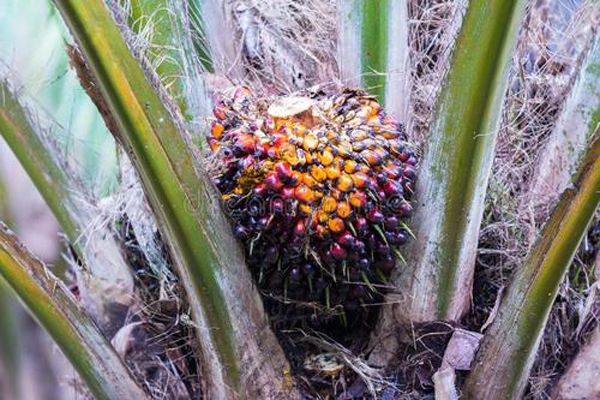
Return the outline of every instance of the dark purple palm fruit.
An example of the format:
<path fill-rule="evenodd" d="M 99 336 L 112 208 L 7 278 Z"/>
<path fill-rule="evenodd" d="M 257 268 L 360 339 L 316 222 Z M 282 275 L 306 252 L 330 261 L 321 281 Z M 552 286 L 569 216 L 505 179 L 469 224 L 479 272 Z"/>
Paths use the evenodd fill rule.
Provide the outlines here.
<path fill-rule="evenodd" d="M 401 263 L 397 260 L 398 248 L 408 240 L 409 234 L 405 222 L 412 212 L 411 197 L 416 177 L 416 155 L 406 142 L 404 126 L 386 114 L 374 98 L 361 91 L 345 90 L 335 94 L 304 97 L 254 98 L 247 88 L 237 88 L 217 102 L 208 142 L 214 159 L 211 175 L 221 194 L 233 223 L 234 234 L 244 245 L 249 265 L 262 291 L 271 299 L 283 299 L 285 304 L 298 302 L 319 304 L 310 315 L 320 312 L 325 319 L 329 313 L 321 310 L 341 309 L 350 314 L 359 312 L 378 299 L 377 289 Z"/>

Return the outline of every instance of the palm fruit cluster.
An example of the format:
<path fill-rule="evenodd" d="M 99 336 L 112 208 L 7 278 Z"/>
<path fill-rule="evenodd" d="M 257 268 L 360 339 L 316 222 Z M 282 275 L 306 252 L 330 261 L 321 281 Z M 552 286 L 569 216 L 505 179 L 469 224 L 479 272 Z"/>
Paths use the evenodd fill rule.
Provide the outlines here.
<path fill-rule="evenodd" d="M 407 241 L 410 233 L 403 221 L 412 213 L 410 200 L 415 181 L 417 160 L 414 151 L 406 144 L 404 126 L 386 113 L 375 98 L 361 91 L 346 89 L 334 94 L 312 92 L 305 96 L 256 99 L 246 87 L 238 87 L 228 95 L 217 100 L 208 143 L 212 153 L 211 174 L 232 220 L 235 236 L 244 243 L 248 262 L 260 288 L 269 298 L 291 303 L 314 306 L 313 315 L 323 315 L 336 309 L 346 315 L 380 300 L 381 289 L 401 258 L 398 247 Z"/>

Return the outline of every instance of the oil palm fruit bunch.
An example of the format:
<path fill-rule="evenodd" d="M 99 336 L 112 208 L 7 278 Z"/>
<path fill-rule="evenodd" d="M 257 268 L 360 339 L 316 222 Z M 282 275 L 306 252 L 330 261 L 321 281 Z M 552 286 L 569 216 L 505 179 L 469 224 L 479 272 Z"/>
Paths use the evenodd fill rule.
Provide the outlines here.
<path fill-rule="evenodd" d="M 403 220 L 412 213 L 410 201 L 415 181 L 416 155 L 406 142 L 404 126 L 386 113 L 375 98 L 357 90 L 344 89 L 332 94 L 312 92 L 304 96 L 290 96 L 266 99 L 255 98 L 247 87 L 238 87 L 217 101 L 208 142 L 214 158 L 211 173 L 233 222 L 234 233 L 244 244 L 249 265 L 260 287 L 270 298 L 292 303 L 310 305 L 322 316 L 342 313 L 346 316 L 377 300 L 387 279 L 401 256 L 397 248 L 408 240 L 409 232 Z"/>

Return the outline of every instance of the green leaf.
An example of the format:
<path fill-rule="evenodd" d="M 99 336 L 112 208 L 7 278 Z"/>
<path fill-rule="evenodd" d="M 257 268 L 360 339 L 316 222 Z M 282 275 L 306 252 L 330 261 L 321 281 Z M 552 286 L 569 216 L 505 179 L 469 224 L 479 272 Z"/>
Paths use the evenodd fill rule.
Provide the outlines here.
<path fill-rule="evenodd" d="M 13 289 L 31 313 L 53 338 L 85 382 L 96 399 L 147 399 L 146 394 L 137 384 L 110 344 L 92 321 L 78 306 L 72 295 L 60 280 L 54 276 L 41 262 L 33 257 L 7 228 L 3 223 L 0 227 L 0 274 Z"/>
<path fill-rule="evenodd" d="M 264 316 L 260 300 L 252 288 L 252 282 L 241 252 L 233 237 L 221 211 L 217 195 L 206 174 L 200 171 L 187 135 L 163 103 L 124 41 L 119 30 L 102 1 L 54 0 L 64 19 L 79 44 L 114 118 L 119 126 L 118 138 L 131 157 L 139 173 L 148 198 L 173 257 L 174 264 L 186 290 L 200 338 L 204 361 L 205 380 L 208 384 L 207 397 L 225 398 L 244 393 L 253 393 L 266 380 L 270 380 L 269 384 L 280 382 L 279 395 L 285 392 L 283 376 L 288 366 Z M 261 365 L 261 371 L 255 371 L 254 365 Z"/>
<path fill-rule="evenodd" d="M 503 399 L 520 398 L 526 386 L 528 377 L 549 315 L 560 285 L 572 261 L 576 251 L 600 203 L 600 127 L 596 132 L 595 139 L 587 151 L 579 170 L 573 179 L 573 186 L 565 190 L 536 242 L 530 251 L 522 267 L 516 271 L 511 284 L 499 309 L 497 316 L 485 335 L 474 363 L 474 367 L 467 379 L 464 394 L 468 398 Z"/>
<path fill-rule="evenodd" d="M 400 319 L 413 321 L 458 320 L 467 310 L 469 306 L 479 228 L 483 213 L 484 201 L 493 158 L 502 105 L 507 85 L 506 76 L 510 59 L 524 12 L 526 2 L 521 0 L 491 1 L 475 0 L 470 2 L 456 45 L 448 75 L 437 103 L 437 107 L 424 156 L 416 189 L 416 211 L 411 226 L 415 227 L 416 239 L 410 245 L 407 272 L 402 274 L 397 281 L 402 296 L 398 300 L 403 305 L 395 308 Z"/>

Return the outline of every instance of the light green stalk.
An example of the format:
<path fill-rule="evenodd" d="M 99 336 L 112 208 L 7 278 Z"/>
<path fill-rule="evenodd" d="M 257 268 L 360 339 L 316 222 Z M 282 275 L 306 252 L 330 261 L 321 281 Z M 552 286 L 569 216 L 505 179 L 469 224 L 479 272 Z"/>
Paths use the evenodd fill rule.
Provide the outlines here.
<path fill-rule="evenodd" d="M 339 28 L 338 61 L 341 77 L 346 84 L 359 85 L 378 97 L 379 101 L 385 105 L 387 110 L 402 121 L 407 121 L 408 101 L 409 97 L 408 46 L 408 5 L 406 0 L 379 0 L 375 1 L 365 0 L 338 0 L 338 24 Z"/>
<path fill-rule="evenodd" d="M 86 205 L 78 198 L 83 192 L 82 188 L 77 189 L 77 179 L 71 176 L 52 153 L 57 150 L 49 143 L 45 142 L 37 132 L 40 127 L 34 127 L 29 118 L 29 112 L 20 102 L 6 82 L 0 80 L 0 132 L 42 196 L 59 223 L 68 239 L 90 275 L 82 275 L 81 287 L 82 293 L 86 300 L 92 302 L 90 309 L 99 313 L 93 317 L 99 322 L 107 324 L 104 306 L 113 301 L 127 301 L 133 286 L 130 270 L 119 246 L 108 229 L 91 229 L 93 217 Z M 87 280 L 91 276 L 95 279 L 94 286 L 111 290 L 113 294 L 118 293 L 118 297 L 107 298 L 104 294 L 87 290 Z"/>
<path fill-rule="evenodd" d="M 72 295 L 60 280 L 54 276 L 40 261 L 36 259 L 21 245 L 13 234 L 2 224 L 0 228 L 0 274 L 12 288 L 27 307 L 31 313 L 53 338 L 85 382 L 96 399 L 147 399 L 146 394 L 136 383 L 119 357 L 90 318 L 78 306 Z"/>
<path fill-rule="evenodd" d="M 180 275 L 188 296 L 201 341 L 205 379 L 208 385 L 206 396 L 212 398 L 228 398 L 238 395 L 253 396 L 268 385 L 279 397 L 285 392 L 283 377 L 287 368 L 287 363 L 266 321 L 259 298 L 252 288 L 252 282 L 241 252 L 231 233 L 218 204 L 218 197 L 207 176 L 198 169 L 187 135 L 176 122 L 130 52 L 109 12 L 101 0 L 54 0 L 64 19 L 79 44 L 112 115 L 119 126 L 118 139 L 130 155 L 139 173 L 147 195 L 174 260 L 174 265 Z M 255 369 L 256 365 L 262 366 L 260 372 Z"/>
<path fill-rule="evenodd" d="M 18 321 L 14 306 L 16 300 L 10 291 L 10 287 L 6 283 L 0 276 L 0 361 L 6 374 L 5 378 L 9 380 L 6 384 L 6 388 L 0 388 L 0 393 L 7 397 L 17 398 L 18 394 L 18 382 L 20 375 L 20 354 L 19 356 L 20 345 L 19 334 L 17 325 Z M 0 182 L 0 218 L 9 223 L 11 222 L 9 207 L 6 190 L 4 182 Z"/>
<path fill-rule="evenodd" d="M 204 140 L 203 130 L 207 129 L 205 118 L 211 114 L 209 96 L 206 90 L 205 72 L 213 72 L 212 59 L 206 47 L 203 18 L 197 1 L 173 0 L 119 0 L 129 14 L 128 23 L 134 32 L 144 37 L 148 41 L 136 40 L 136 43 L 142 43 L 137 50 L 143 53 L 168 93 L 176 103 L 194 137 Z"/>
<path fill-rule="evenodd" d="M 70 185 L 65 171 L 58 163 L 45 144 L 32 126 L 25 110 L 10 88 L 7 82 L 3 81 L 0 84 L 0 133 L 13 151 L 61 225 L 67 237 L 71 239 L 80 256 L 84 255 L 84 251 L 78 244 L 78 239 L 81 234 L 79 220 L 69 187 Z"/>
<path fill-rule="evenodd" d="M 470 2 L 456 45 L 448 75 L 438 102 L 425 153 L 416 190 L 416 213 L 411 226 L 415 227 L 416 238 L 408 250 L 410 257 L 407 268 L 396 281 L 402 294 L 395 312 L 400 319 L 415 321 L 458 320 L 467 310 L 469 306 L 479 228 L 483 212 L 484 200 L 491 168 L 505 90 L 508 66 L 527 2 L 523 0 L 489 1 L 475 0 Z"/>
<path fill-rule="evenodd" d="M 568 186 L 571 176 L 576 169 L 587 144 L 596 127 L 600 120 L 600 34 L 596 34 L 586 59 L 582 66 L 578 79 L 574 86 L 552 133 L 549 138 L 536 169 L 529 192 L 525 198 L 533 199 L 532 207 L 536 207 L 554 199 Z"/>
<path fill-rule="evenodd" d="M 371 93 L 377 96 L 382 103 L 385 103 L 385 87 L 387 67 L 389 39 L 388 34 L 388 22 L 389 0 L 380 0 L 376 1 L 362 1 L 362 27 L 361 48 L 363 83 L 364 87 Z"/>
<path fill-rule="evenodd" d="M 185 16 L 175 11 L 186 11 L 173 8 L 180 0 L 122 0 L 129 12 L 129 24 L 134 32 L 148 37 L 148 48 L 144 49 L 144 53 L 155 71 L 160 78 L 162 84 L 178 105 L 181 111 L 185 115 L 187 111 L 187 107 L 185 99 L 185 89 L 183 64 L 185 56 L 182 44 L 183 29 L 190 29 L 184 26 L 190 21 L 186 21 Z"/>
<path fill-rule="evenodd" d="M 526 386 L 528 377 L 553 303 L 561 283 L 573 259 L 575 253 L 600 203 L 600 129 L 598 129 L 593 142 L 587 152 L 571 186 L 563 194 L 523 265 L 516 273 L 501 305 L 497 316 L 485 335 L 474 363 L 474 367 L 467 379 L 464 391 L 466 398 L 491 400 L 520 398 Z"/>

